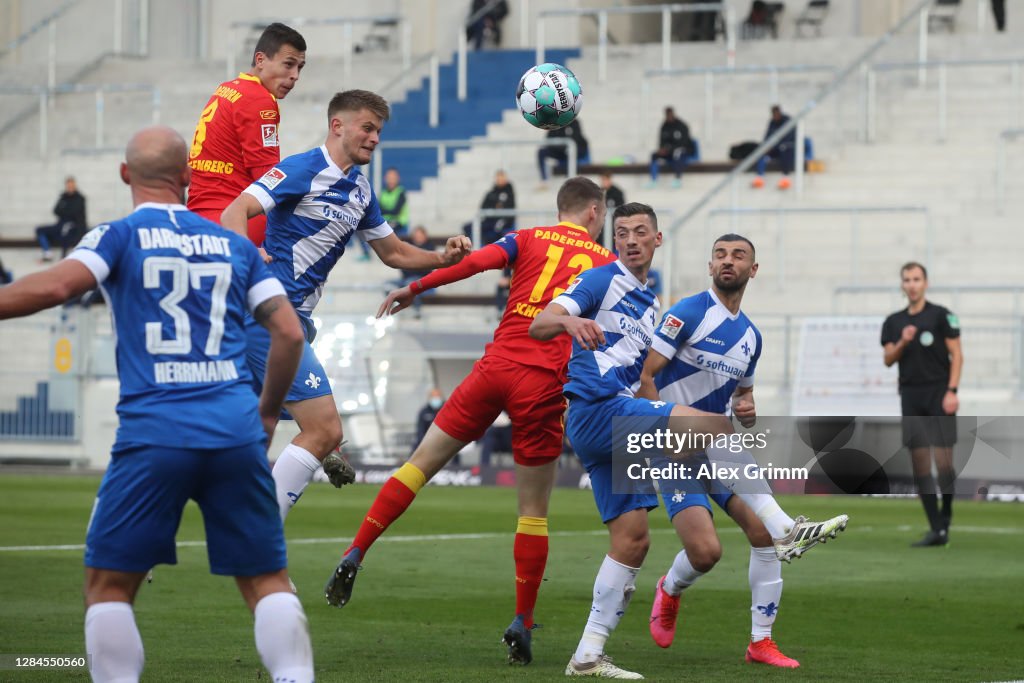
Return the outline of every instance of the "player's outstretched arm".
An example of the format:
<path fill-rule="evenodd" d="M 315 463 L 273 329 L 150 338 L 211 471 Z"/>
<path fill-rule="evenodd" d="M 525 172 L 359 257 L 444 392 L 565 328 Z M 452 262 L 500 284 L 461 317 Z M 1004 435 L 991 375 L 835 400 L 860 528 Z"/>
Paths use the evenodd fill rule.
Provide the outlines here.
<path fill-rule="evenodd" d="M 530 336 L 535 339 L 545 341 L 552 339 L 562 333 L 568 333 L 582 347 L 589 350 L 595 350 L 606 343 L 603 331 L 594 320 L 569 315 L 568 311 L 562 306 L 556 303 L 552 302 L 537 316 L 531 324 L 529 331 Z"/>
<path fill-rule="evenodd" d="M 491 244 L 470 254 L 455 265 L 437 269 L 407 286 L 390 292 L 378 310 L 377 318 L 396 313 L 408 307 L 419 293 L 448 284 L 466 279 L 480 272 L 505 268 L 509 262 L 509 253 L 497 245 Z"/>
<path fill-rule="evenodd" d="M 4 287 L 0 287 L 0 320 L 26 316 L 62 303 L 97 287 L 97 279 L 83 263 L 69 258 L 60 262 L 48 269 L 25 276 Z"/>
<path fill-rule="evenodd" d="M 652 348 L 649 351 L 641 373 L 640 383 L 640 387 L 636 394 L 637 397 L 651 400 L 659 400 L 659 394 L 654 377 L 665 368 L 671 360 Z"/>
<path fill-rule="evenodd" d="M 285 296 L 279 295 L 270 298 L 257 306 L 253 314 L 255 320 L 269 331 L 271 338 L 271 343 L 266 365 L 266 370 L 259 402 L 259 411 L 263 425 L 268 437 L 268 446 L 273 435 L 285 397 L 295 377 L 298 366 L 302 356 L 305 339 L 297 316 L 293 307 Z"/>
<path fill-rule="evenodd" d="M 248 239 L 248 220 L 265 212 L 258 199 L 249 193 L 243 192 L 230 203 L 221 214 L 220 221 L 222 226 Z"/>
<path fill-rule="evenodd" d="M 376 317 L 381 318 L 387 315 L 395 314 L 402 310 L 409 307 L 415 299 L 416 295 L 408 285 L 391 291 L 379 308 Z"/>
<path fill-rule="evenodd" d="M 426 270 L 453 265 L 462 260 L 472 249 L 471 242 L 464 236 L 451 237 L 447 240 L 445 252 L 439 253 L 422 249 L 401 240 L 393 233 L 384 238 L 369 241 L 370 246 L 385 264 L 395 269 L 412 270 Z"/>

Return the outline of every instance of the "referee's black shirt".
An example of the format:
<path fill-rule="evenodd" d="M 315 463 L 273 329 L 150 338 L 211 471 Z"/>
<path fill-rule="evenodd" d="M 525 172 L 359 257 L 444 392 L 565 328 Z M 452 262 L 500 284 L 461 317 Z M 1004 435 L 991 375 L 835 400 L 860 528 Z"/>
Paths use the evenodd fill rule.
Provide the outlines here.
<path fill-rule="evenodd" d="M 923 310 L 913 316 L 905 308 L 887 317 L 882 327 L 881 344 L 898 343 L 904 327 L 911 324 L 917 327 L 915 338 L 906 346 L 899 361 L 899 386 L 908 386 L 934 384 L 948 381 L 950 370 L 950 360 L 945 340 L 960 337 L 960 330 L 957 316 L 944 307 L 926 301 Z"/>

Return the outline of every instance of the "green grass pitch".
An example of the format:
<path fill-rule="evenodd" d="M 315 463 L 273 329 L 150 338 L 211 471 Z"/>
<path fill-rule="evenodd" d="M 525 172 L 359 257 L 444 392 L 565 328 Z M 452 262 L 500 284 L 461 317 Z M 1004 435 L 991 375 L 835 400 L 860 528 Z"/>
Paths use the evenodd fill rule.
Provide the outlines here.
<path fill-rule="evenodd" d="M 722 514 L 716 515 L 725 551 L 721 564 L 685 594 L 675 645 L 666 651 L 655 646 L 646 631 L 654 583 L 680 547 L 661 510 L 652 513 L 652 547 L 630 608 L 606 648 L 618 663 L 653 680 L 745 681 L 763 680 L 992 681 L 1024 677 L 1024 510 L 1016 504 L 958 502 L 948 549 L 912 549 L 907 546 L 923 532 L 923 514 L 917 501 L 805 496 L 780 499 L 789 513 L 821 518 L 846 511 L 852 517 L 848 532 L 784 569 L 785 589 L 774 634 L 784 652 L 802 661 L 800 670 L 782 671 L 743 663 L 749 627 L 748 551 L 743 537 Z M 608 543 L 588 491 L 556 489 L 550 514 L 551 554 L 536 616 L 544 628 L 534 632 L 534 663 L 526 668 L 508 666 L 499 639 L 514 612 L 512 546 L 515 519 L 515 490 L 428 488 L 367 556 L 350 604 L 340 611 L 324 604 L 322 587 L 378 489 L 360 485 L 338 491 L 326 485 L 313 485 L 287 520 L 290 568 L 311 625 L 318 681 L 507 681 L 560 679 L 588 615 L 593 580 Z M 81 549 L 16 550 L 14 546 L 81 545 L 99 478 L 5 475 L 0 482 L 0 655 L 82 654 Z M 267 681 L 253 644 L 251 618 L 230 579 L 209 575 L 202 543 L 180 546 L 177 566 L 158 566 L 154 583 L 142 587 L 135 608 L 146 649 L 145 681 Z M 7 670 L 0 670 L 0 681 L 87 681 L 85 671 Z M 197 507 L 188 506 L 178 541 L 203 541 Z"/>

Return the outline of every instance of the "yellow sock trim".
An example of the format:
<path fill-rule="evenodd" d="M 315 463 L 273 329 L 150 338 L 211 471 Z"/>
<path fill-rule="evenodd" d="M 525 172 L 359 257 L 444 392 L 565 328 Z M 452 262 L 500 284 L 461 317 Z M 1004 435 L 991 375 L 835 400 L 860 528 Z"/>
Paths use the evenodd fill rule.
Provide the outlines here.
<path fill-rule="evenodd" d="M 516 533 L 538 536 L 548 536 L 548 526 L 546 518 L 523 516 L 519 516 Z"/>
<path fill-rule="evenodd" d="M 427 480 L 425 474 L 417 467 L 411 463 L 406 462 L 393 476 L 406 486 L 415 494 L 424 486 Z"/>

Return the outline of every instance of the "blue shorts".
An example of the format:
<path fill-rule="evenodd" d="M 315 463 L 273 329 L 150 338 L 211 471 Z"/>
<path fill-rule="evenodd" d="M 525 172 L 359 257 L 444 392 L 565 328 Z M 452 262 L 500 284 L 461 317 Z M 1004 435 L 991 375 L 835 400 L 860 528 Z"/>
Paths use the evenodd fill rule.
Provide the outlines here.
<path fill-rule="evenodd" d="M 712 499 L 721 509 L 726 510 L 726 506 L 729 500 L 734 494 L 717 480 L 707 481 L 692 479 L 665 479 L 658 482 L 661 495 L 665 505 L 669 520 L 673 519 L 676 514 L 689 507 L 701 506 L 713 514 L 710 503 Z M 700 458 L 707 462 L 701 453 L 691 466 L 699 466 Z M 659 466 L 663 463 L 652 461 L 652 466 Z"/>
<path fill-rule="evenodd" d="M 566 434 L 573 448 L 589 475 L 593 493 L 602 521 L 606 523 L 634 509 L 650 510 L 658 506 L 657 494 L 647 491 L 625 492 L 615 493 L 616 488 L 622 489 L 624 482 L 614 483 L 612 460 L 613 448 L 613 417 L 668 418 L 674 405 L 666 402 L 620 396 L 590 403 L 574 396 L 570 399 L 566 417 Z"/>
<path fill-rule="evenodd" d="M 287 567 L 284 535 L 264 440 L 231 449 L 182 449 L 153 446 L 130 447 L 113 455 L 96 498 L 86 540 L 84 566 L 126 572 L 145 572 L 157 564 L 176 564 L 175 536 L 188 499 L 197 501 L 204 519 L 208 556 L 212 574 L 235 576 L 254 576 L 278 571 Z"/>
<path fill-rule="evenodd" d="M 305 345 L 302 358 L 294 381 L 286 397 L 286 402 L 301 401 L 333 394 L 324 369 L 308 340 Z M 258 395 L 262 390 L 262 382 L 265 376 L 267 358 L 270 347 L 270 333 L 249 315 L 246 320 L 247 347 L 246 352 L 247 365 L 252 375 L 253 388 Z M 281 418 L 292 419 L 289 415 L 283 413 Z M 307 329 L 307 340 L 310 336 Z"/>

